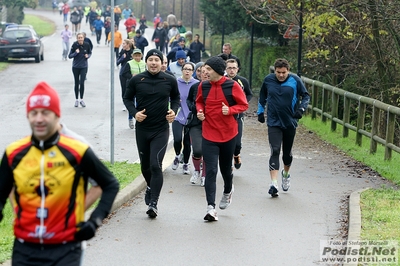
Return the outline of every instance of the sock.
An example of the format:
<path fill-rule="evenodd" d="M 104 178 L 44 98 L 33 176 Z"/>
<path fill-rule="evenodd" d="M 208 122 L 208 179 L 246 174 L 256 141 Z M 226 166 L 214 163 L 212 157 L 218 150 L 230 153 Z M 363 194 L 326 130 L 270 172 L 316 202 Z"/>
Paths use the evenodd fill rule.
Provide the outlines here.
<path fill-rule="evenodd" d="M 275 186 L 276 187 L 278 187 L 278 181 L 276 180 L 272 180 L 271 184 Z"/>
<path fill-rule="evenodd" d="M 196 171 L 200 172 L 200 168 L 201 160 L 200 158 L 196 158 L 192 156 L 192 160 L 195 171 Z"/>
<path fill-rule="evenodd" d="M 202 163 L 202 172 L 201 176 L 204 177 L 206 176 L 206 166 L 204 161 L 202 161 L 203 165 Z"/>
<path fill-rule="evenodd" d="M 285 178 L 288 177 L 289 173 L 290 172 L 286 172 L 284 169 L 282 172 L 282 173 Z"/>

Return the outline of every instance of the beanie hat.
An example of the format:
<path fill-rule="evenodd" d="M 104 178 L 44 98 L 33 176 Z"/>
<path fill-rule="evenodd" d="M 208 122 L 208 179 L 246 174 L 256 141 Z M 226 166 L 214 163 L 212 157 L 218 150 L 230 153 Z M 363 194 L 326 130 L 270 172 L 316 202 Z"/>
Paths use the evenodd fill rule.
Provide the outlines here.
<path fill-rule="evenodd" d="M 147 60 L 149 57 L 154 55 L 155 56 L 159 57 L 162 63 L 163 61 L 163 53 L 157 49 L 152 49 L 148 51 L 145 58 L 145 62 L 147 62 Z"/>
<path fill-rule="evenodd" d="M 58 95 L 56 91 L 46 82 L 43 81 L 38 83 L 28 96 L 26 105 L 28 114 L 32 109 L 41 108 L 47 109 L 54 112 L 60 118 L 60 100 Z"/>
<path fill-rule="evenodd" d="M 221 57 L 217 56 L 213 56 L 215 57 L 210 57 L 205 63 L 205 65 L 207 65 L 211 67 L 215 72 L 222 76 L 223 76 L 226 68 L 226 64 L 224 60 Z"/>
<path fill-rule="evenodd" d="M 185 43 L 186 39 L 184 37 L 180 37 L 178 40 L 178 42 L 180 42 L 184 41 Z"/>
<path fill-rule="evenodd" d="M 194 72 L 196 72 L 198 68 L 204 65 L 204 62 L 199 62 L 195 65 Z"/>
<path fill-rule="evenodd" d="M 185 51 L 180 48 L 179 47 L 175 54 L 175 59 L 177 60 L 181 58 L 186 59 L 187 57 Z"/>
<path fill-rule="evenodd" d="M 138 28 L 138 30 L 136 30 L 136 34 L 141 34 L 141 32 Z"/>

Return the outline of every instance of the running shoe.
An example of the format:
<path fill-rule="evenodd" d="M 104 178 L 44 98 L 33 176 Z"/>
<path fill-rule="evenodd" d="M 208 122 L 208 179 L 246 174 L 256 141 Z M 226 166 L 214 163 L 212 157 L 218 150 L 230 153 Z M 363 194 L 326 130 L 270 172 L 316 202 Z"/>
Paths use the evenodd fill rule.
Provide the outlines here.
<path fill-rule="evenodd" d="M 79 106 L 79 102 L 80 101 L 76 100 L 74 106 L 74 107 L 78 107 Z"/>
<path fill-rule="evenodd" d="M 286 178 L 283 173 L 284 170 L 282 168 L 281 174 L 282 180 L 282 184 L 281 184 L 283 191 L 288 191 L 290 187 L 290 174 L 288 174 Z"/>
<path fill-rule="evenodd" d="M 174 160 L 172 165 L 172 169 L 175 170 L 178 168 L 179 164 L 179 159 L 177 155 Z"/>
<path fill-rule="evenodd" d="M 275 197 L 279 196 L 279 192 L 276 186 L 272 184 L 271 183 L 270 188 L 268 192 L 271 196 L 271 197 Z"/>
<path fill-rule="evenodd" d="M 148 207 L 148 209 L 146 213 L 147 215 L 148 213 L 149 218 L 156 218 L 158 214 L 157 205 L 155 202 L 151 202 Z"/>
<path fill-rule="evenodd" d="M 234 187 L 232 184 L 231 192 L 229 193 L 223 193 L 223 195 L 220 202 L 219 207 L 221 209 L 225 209 L 230 206 L 230 205 L 232 201 L 232 196 L 234 191 Z"/>
<path fill-rule="evenodd" d="M 82 107 L 86 107 L 86 105 L 84 101 L 82 100 L 81 99 L 80 104 Z"/>
<path fill-rule="evenodd" d="M 134 129 L 134 123 L 133 119 L 129 119 L 129 127 L 130 129 Z"/>
<path fill-rule="evenodd" d="M 194 171 L 192 177 L 191 175 L 190 181 L 192 184 L 196 184 L 199 180 L 200 172 L 198 171 Z"/>
<path fill-rule="evenodd" d="M 182 168 L 183 170 L 183 174 L 190 175 L 189 165 L 188 164 L 184 164 Z"/>
<path fill-rule="evenodd" d="M 204 220 L 212 222 L 210 221 L 218 221 L 217 213 L 215 209 L 212 205 L 208 205 L 207 208 L 207 213 L 204 218 Z"/>
<path fill-rule="evenodd" d="M 205 178 L 203 175 L 201 178 L 200 186 L 204 187 L 205 185 Z"/>
<path fill-rule="evenodd" d="M 148 205 L 150 204 L 151 198 L 151 191 L 150 187 L 148 187 L 146 188 L 145 197 L 145 204 Z"/>
<path fill-rule="evenodd" d="M 234 156 L 234 166 L 236 169 L 240 169 L 241 165 L 241 161 L 240 154 L 236 156 Z"/>

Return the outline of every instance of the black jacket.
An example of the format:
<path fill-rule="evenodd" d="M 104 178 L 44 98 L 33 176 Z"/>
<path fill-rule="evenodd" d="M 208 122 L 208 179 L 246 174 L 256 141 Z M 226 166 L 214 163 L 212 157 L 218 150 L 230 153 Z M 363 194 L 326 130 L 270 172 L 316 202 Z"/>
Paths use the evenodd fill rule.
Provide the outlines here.
<path fill-rule="evenodd" d="M 166 119 L 169 103 L 171 108 L 176 114 L 180 105 L 180 96 L 176 79 L 172 76 L 161 71 L 153 76 L 148 70 L 132 77 L 129 81 L 123 99 L 124 103 L 130 114 L 134 117 L 138 111 L 145 109 L 146 119 L 141 122 L 136 121 L 136 129 L 153 132 L 165 129 L 169 127 L 168 121 Z M 132 100 L 132 99 L 136 98 L 136 107 Z"/>

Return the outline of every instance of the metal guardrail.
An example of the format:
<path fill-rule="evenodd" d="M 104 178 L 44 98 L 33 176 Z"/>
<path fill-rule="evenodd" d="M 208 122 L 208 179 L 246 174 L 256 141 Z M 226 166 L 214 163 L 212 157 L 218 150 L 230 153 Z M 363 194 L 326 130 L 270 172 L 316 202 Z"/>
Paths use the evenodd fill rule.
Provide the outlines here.
<path fill-rule="evenodd" d="M 336 131 L 338 123 L 343 126 L 342 137 L 348 137 L 350 129 L 356 133 L 356 144 L 362 146 L 362 136 L 366 137 L 370 139 L 370 153 L 376 153 L 378 143 L 385 147 L 385 152 L 384 159 L 389 161 L 392 157 L 392 150 L 400 154 L 400 147 L 394 144 L 394 135 L 397 127 L 397 131 L 399 126 L 396 123 L 396 118 L 400 117 L 400 108 L 382 102 L 378 100 L 355 94 L 319 81 L 313 80 L 306 77 L 301 77 L 307 88 L 311 96 L 311 101 L 308 107 L 308 111 L 311 112 L 312 119 L 316 119 L 319 114 L 323 123 L 329 119 L 331 124 L 331 130 Z M 379 135 L 382 122 L 385 126 L 385 137 Z M 350 115 L 357 115 L 355 124 L 350 124 Z M 386 121 L 381 120 L 386 116 Z M 339 102 L 344 103 L 339 106 Z M 340 112 L 342 117 L 338 117 Z M 368 113 L 368 119 L 365 118 Z M 368 120 L 368 126 L 365 125 Z M 273 72 L 273 68 L 269 68 Z M 342 108 L 339 112 L 339 108 Z"/>

